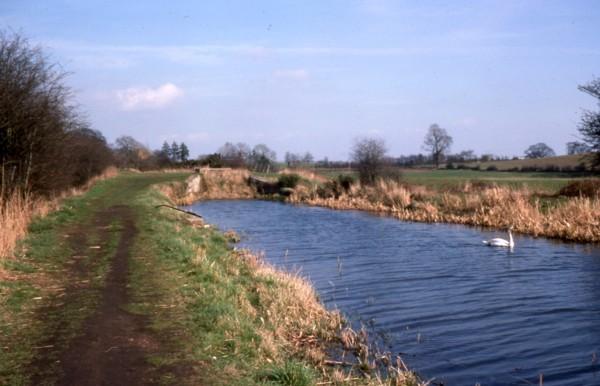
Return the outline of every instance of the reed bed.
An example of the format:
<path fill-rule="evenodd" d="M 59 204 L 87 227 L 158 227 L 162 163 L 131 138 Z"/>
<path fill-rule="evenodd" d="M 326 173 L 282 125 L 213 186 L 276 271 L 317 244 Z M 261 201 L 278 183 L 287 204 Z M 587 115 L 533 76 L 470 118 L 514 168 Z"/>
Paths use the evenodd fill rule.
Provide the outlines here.
<path fill-rule="evenodd" d="M 38 217 L 43 217 L 58 208 L 61 200 L 68 197 L 80 195 L 89 189 L 97 181 L 112 177 L 118 175 L 118 169 L 111 167 L 106 169 L 104 173 L 91 179 L 83 186 L 66 190 L 52 197 L 37 197 L 30 193 L 17 190 L 6 198 L 0 197 L 0 241 L 0 262 L 5 259 L 11 256 L 18 241 L 26 235 L 28 226 L 33 218 Z M 0 277 L 2 274 L 2 269 L 0 264 Z"/>
<path fill-rule="evenodd" d="M 516 232 L 581 242 L 600 242 L 600 198 L 578 197 L 561 200 L 555 200 L 551 206 L 543 206 L 539 194 L 526 188 L 517 189 L 498 186 L 477 187 L 467 182 L 462 188 L 451 191 L 437 191 L 418 186 L 403 185 L 395 182 L 381 181 L 374 186 L 365 186 L 357 185 L 336 195 L 323 195 L 316 187 L 299 189 L 290 198 L 291 202 L 327 207 L 337 209 L 353 209 L 364 210 L 387 214 L 403 220 L 426 222 L 445 222 L 499 228 L 513 227 Z"/>
<path fill-rule="evenodd" d="M 356 184 L 345 188 L 331 179 L 322 184 L 322 177 L 314 181 L 310 174 L 298 174 L 309 180 L 309 184 L 299 184 L 292 195 L 287 198 L 288 202 L 312 205 L 344 210 L 363 210 L 386 214 L 403 220 L 425 222 L 442 222 L 499 228 L 513 227 L 515 231 L 521 233 L 580 242 L 600 242 L 600 198 L 597 194 L 558 198 L 546 192 L 534 191 L 526 187 L 518 188 L 497 185 L 492 182 L 483 184 L 468 181 L 451 189 L 438 189 L 388 180 L 379 180 L 373 187 Z M 245 170 L 227 169 L 222 171 L 213 170 L 205 171 L 192 177 L 182 186 L 170 186 L 162 189 L 185 190 L 177 195 L 182 205 L 205 199 L 246 199 L 258 197 L 257 191 L 248 184 L 249 172 Z"/>

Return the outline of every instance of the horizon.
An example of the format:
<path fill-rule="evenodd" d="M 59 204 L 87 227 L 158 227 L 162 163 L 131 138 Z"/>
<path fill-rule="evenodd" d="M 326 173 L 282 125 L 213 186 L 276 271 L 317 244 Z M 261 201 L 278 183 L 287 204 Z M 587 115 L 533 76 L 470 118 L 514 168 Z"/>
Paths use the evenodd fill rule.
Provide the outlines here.
<path fill-rule="evenodd" d="M 597 40 L 600 9 L 593 1 L 561 2 L 485 2 L 474 5 L 463 2 L 450 5 L 439 2 L 399 4 L 383 0 L 299 4 L 287 2 L 196 4 L 192 2 L 163 5 L 153 0 L 142 5 L 119 3 L 62 1 L 4 2 L 0 7 L 1 29 L 21 33 L 70 73 L 66 83 L 76 91 L 74 99 L 94 129 L 101 131 L 111 143 L 120 135 L 129 135 L 153 149 L 159 149 L 163 142 L 186 142 L 193 157 L 214 152 L 226 142 L 263 143 L 275 150 L 280 161 L 286 151 L 297 153 L 311 152 L 316 159 L 346 160 L 355 137 L 374 137 L 385 139 L 391 157 L 423 153 L 422 142 L 430 125 L 436 122 L 454 138 L 451 153 L 474 149 L 475 153 L 522 157 L 526 147 L 542 141 L 560 155 L 565 153 L 566 143 L 577 139 L 577 128 L 582 110 L 595 108 L 595 101 L 576 87 L 596 77 L 600 54 Z"/>

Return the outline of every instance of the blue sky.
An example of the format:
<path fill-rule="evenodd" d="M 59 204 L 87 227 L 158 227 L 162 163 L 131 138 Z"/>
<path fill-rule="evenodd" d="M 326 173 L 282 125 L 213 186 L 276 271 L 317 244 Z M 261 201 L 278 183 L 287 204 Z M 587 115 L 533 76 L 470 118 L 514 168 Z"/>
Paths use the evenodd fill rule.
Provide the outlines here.
<path fill-rule="evenodd" d="M 454 137 L 453 151 L 472 149 L 479 154 L 520 155 L 532 143 L 544 142 L 563 154 L 566 142 L 576 139 L 576 128 L 582 108 L 596 108 L 592 98 L 578 91 L 576 86 L 600 75 L 600 3 L 596 1 L 399 1 L 377 0 L 347 1 L 59 1 L 0 0 L 0 26 L 21 32 L 42 47 L 72 75 L 67 80 L 93 127 L 102 131 L 110 141 L 125 133 L 156 149 L 165 140 L 187 143 L 193 155 L 211 153 L 226 141 L 269 144 L 281 158 L 285 151 L 311 151 L 317 158 L 346 159 L 355 137 L 376 136 L 385 139 L 391 155 L 422 152 L 423 138 L 429 125 L 436 122 Z"/>

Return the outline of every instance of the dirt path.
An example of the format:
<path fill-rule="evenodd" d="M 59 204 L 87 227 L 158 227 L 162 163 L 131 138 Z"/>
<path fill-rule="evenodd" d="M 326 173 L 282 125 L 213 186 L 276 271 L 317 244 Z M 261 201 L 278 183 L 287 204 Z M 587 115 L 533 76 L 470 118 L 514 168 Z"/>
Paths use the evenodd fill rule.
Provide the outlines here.
<path fill-rule="evenodd" d="M 68 234 L 73 253 L 68 286 L 66 290 L 66 303 L 90 294 L 90 276 L 94 274 L 94 267 L 98 265 L 103 251 L 114 238 L 116 229 L 118 241 L 114 252 L 109 256 L 108 269 L 104 284 L 97 295 L 99 305 L 92 315 L 85 320 L 81 329 L 81 334 L 70 342 L 67 349 L 54 355 L 41 356 L 32 366 L 34 373 L 33 384 L 55 383 L 61 385 L 135 385 L 156 383 L 152 367 L 147 361 L 147 357 L 159 349 L 158 341 L 147 328 L 148 322 L 145 317 L 132 314 L 124 309 L 129 303 L 128 285 L 129 261 L 131 257 L 131 249 L 137 232 L 133 210 L 129 206 L 119 205 L 97 212 L 91 224 L 78 226 Z M 48 347 L 60 347 L 56 340 L 64 339 L 64 333 L 59 325 L 53 335 L 44 345 Z M 51 375 L 59 370 L 59 379 Z"/>
<path fill-rule="evenodd" d="M 73 341 L 70 348 L 60 359 L 64 376 L 58 383 L 64 385 L 134 385 L 151 383 L 149 377 L 150 367 L 146 361 L 146 356 L 158 348 L 157 342 L 147 331 L 145 318 L 131 314 L 123 309 L 128 303 L 127 285 L 128 281 L 128 261 L 130 257 L 130 250 L 137 231 L 131 209 L 125 206 L 115 206 L 102 215 L 119 221 L 122 228 L 116 251 L 112 259 L 105 286 L 102 290 L 100 304 L 96 313 L 85 322 L 83 335 Z"/>

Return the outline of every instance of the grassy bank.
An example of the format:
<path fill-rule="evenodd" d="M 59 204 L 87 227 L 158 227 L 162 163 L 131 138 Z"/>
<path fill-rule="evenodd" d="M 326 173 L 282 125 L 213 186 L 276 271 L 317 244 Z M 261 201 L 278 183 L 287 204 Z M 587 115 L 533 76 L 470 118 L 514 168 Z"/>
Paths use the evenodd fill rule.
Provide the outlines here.
<path fill-rule="evenodd" d="M 510 227 L 520 233 L 581 242 L 600 242 L 600 199 L 595 186 L 600 186 L 597 180 L 589 180 L 591 188 L 580 193 L 565 195 L 560 193 L 570 182 L 583 183 L 584 179 L 569 179 L 562 176 L 514 175 L 516 173 L 483 172 L 486 178 L 476 171 L 440 171 L 418 172 L 403 176 L 400 182 L 380 181 L 373 186 L 363 186 L 358 183 L 346 186 L 335 178 L 327 178 L 305 171 L 286 171 L 299 173 L 301 182 L 290 197 L 284 199 L 288 202 L 320 206 L 336 209 L 356 209 L 382 213 L 404 220 L 427 222 L 445 222 L 504 229 Z M 204 197 L 205 187 L 228 186 L 226 198 L 248 198 L 248 184 L 236 174 L 235 180 L 226 172 L 207 172 L 197 181 L 198 191 L 188 193 L 188 201 Z M 211 189 L 210 198 L 219 198 L 217 189 Z"/>
<path fill-rule="evenodd" d="M 40 218 L 45 216 L 52 211 L 57 209 L 61 201 L 69 197 L 78 196 L 82 194 L 99 181 L 113 177 L 117 174 L 116 168 L 110 167 L 100 175 L 91 179 L 83 186 L 77 188 L 73 188 L 51 197 L 37 197 L 31 194 L 22 192 L 18 190 L 14 191 L 11 195 L 5 198 L 0 195 L 0 228 L 2 231 L 0 234 L 0 261 L 12 254 L 18 240 L 23 238 L 31 221 L 36 217 Z M 3 272 L 0 271 L 0 278 Z"/>
<path fill-rule="evenodd" d="M 300 277 L 276 270 L 248 251 L 234 250 L 226 236 L 196 218 L 157 205 L 172 203 L 165 195 L 181 198 L 184 174 L 129 173 L 97 183 L 87 194 L 63 200 L 60 209 L 31 223 L 27 237 L 18 246 L 14 257 L 1 261 L 5 275 L 0 281 L 0 384 L 54 384 L 65 377 L 63 362 L 82 340 L 88 334 L 89 320 L 97 319 L 105 299 L 114 259 L 128 230 L 133 240 L 128 253 L 127 302 L 120 306 L 130 315 L 144 321 L 144 339 L 139 340 L 145 359 L 144 380 L 151 383 L 168 384 L 268 384 L 304 385 L 325 382 L 332 384 L 417 384 L 416 377 L 403 368 L 399 371 L 388 358 L 377 358 L 367 349 L 366 338 L 342 327 L 341 315 L 324 309 L 309 283 Z M 339 363 L 328 357 L 328 349 L 358 353 Z M 373 368 L 391 374 L 385 381 L 378 379 Z M 118 351 L 118 345 L 99 352 L 103 356 Z M 127 218 L 114 213 L 131 213 Z"/>

